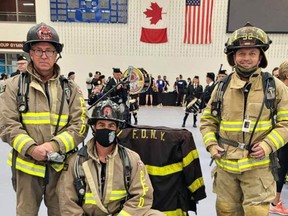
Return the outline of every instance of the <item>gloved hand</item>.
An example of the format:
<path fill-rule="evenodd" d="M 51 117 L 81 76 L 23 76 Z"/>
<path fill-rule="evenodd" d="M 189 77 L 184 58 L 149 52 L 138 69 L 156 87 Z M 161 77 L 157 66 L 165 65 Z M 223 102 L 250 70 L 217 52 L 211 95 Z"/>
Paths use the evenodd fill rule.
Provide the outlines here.
<path fill-rule="evenodd" d="M 63 163 L 65 159 L 65 155 L 62 155 L 57 152 L 50 152 L 48 153 L 47 154 L 47 161 L 51 161 L 50 162 L 62 164 Z"/>

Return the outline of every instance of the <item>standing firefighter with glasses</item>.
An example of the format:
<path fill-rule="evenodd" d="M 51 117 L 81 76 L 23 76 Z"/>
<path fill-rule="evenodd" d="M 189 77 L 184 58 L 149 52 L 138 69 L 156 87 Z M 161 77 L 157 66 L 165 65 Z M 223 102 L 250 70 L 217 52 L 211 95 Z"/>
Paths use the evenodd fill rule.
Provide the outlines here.
<path fill-rule="evenodd" d="M 17 208 L 17 216 L 37 216 L 41 202 L 43 198 L 47 208 L 47 216 L 59 216 L 59 202 L 56 193 L 56 185 L 64 165 L 64 159 L 85 139 L 87 132 L 87 119 L 85 103 L 81 92 L 74 82 L 68 81 L 60 75 L 60 69 L 56 62 L 61 57 L 61 53 L 63 46 L 59 41 L 58 33 L 53 28 L 43 23 L 34 26 L 28 31 L 27 40 L 24 44 L 23 50 L 29 54 L 31 60 L 27 68 L 27 72 L 11 78 L 7 80 L 5 90 L 0 95 L 0 135 L 3 141 L 8 143 L 13 149 L 8 158 L 8 163 L 12 168 L 12 179 L 14 188 L 16 192 Z"/>
<path fill-rule="evenodd" d="M 94 216 L 114 215 L 123 216 L 159 216 L 165 215 L 158 211 L 150 209 L 152 205 L 153 190 L 146 168 L 137 153 L 120 145 L 116 136 L 120 129 L 119 125 L 124 122 L 123 112 L 118 104 L 108 99 L 100 102 L 96 105 L 89 120 L 89 125 L 91 126 L 93 138 L 80 150 L 68 159 L 68 169 L 62 172 L 57 189 L 59 197 L 61 197 L 60 202 L 61 216 L 81 216 L 79 215 Z"/>
<path fill-rule="evenodd" d="M 276 192 L 276 187 L 273 175 L 277 169 L 273 152 L 285 145 L 288 140 L 288 94 L 287 87 L 279 80 L 273 78 L 271 74 L 262 71 L 267 65 L 267 60 L 264 52 L 268 49 L 271 41 L 264 31 L 247 23 L 245 26 L 233 32 L 226 45 L 225 51 L 229 63 L 236 72 L 230 74 L 215 87 L 208 105 L 201 118 L 201 131 L 206 148 L 210 153 L 217 165 L 212 171 L 214 178 L 213 191 L 217 194 L 216 209 L 218 216 L 244 216 L 268 216 L 270 203 L 274 199 Z"/>

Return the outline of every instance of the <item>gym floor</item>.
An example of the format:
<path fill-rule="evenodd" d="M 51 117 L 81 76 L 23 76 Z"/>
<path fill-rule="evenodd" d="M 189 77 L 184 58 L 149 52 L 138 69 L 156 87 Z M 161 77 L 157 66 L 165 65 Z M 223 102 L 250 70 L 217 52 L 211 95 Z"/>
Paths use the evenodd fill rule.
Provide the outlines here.
<path fill-rule="evenodd" d="M 212 193 L 212 181 L 210 173 L 215 163 L 210 168 L 209 164 L 211 159 L 209 153 L 205 150 L 200 132 L 199 131 L 199 122 L 200 114 L 198 117 L 197 128 L 192 127 L 193 116 L 190 114 L 186 122 L 186 129 L 192 132 L 195 143 L 199 154 L 202 171 L 206 189 L 207 198 L 200 201 L 197 206 L 198 210 L 198 216 L 216 216 L 215 205 L 215 201 L 216 197 L 214 193 Z M 150 107 L 141 106 L 138 115 L 138 125 L 165 126 L 175 128 L 181 128 L 182 122 L 184 115 L 184 107 L 166 107 L 166 106 L 159 108 L 155 106 Z M 3 143 L 0 139 L 0 164 L 1 170 L 0 193 L 0 203 L 1 215 L 16 215 L 15 206 L 15 194 L 12 188 L 11 181 L 11 170 L 6 161 L 11 147 L 7 143 Z M 284 185 L 282 195 L 282 199 L 285 206 L 288 206 L 288 185 Z M 43 203 L 39 212 L 39 216 L 47 216 L 45 205 Z M 89 140 L 91 136 L 92 136 L 90 131 L 86 140 Z M 194 212 L 190 212 L 189 216 L 195 216 Z M 277 216 L 274 214 L 270 214 L 270 216 Z M 134 121 L 133 116 L 132 118 L 132 124 Z"/>

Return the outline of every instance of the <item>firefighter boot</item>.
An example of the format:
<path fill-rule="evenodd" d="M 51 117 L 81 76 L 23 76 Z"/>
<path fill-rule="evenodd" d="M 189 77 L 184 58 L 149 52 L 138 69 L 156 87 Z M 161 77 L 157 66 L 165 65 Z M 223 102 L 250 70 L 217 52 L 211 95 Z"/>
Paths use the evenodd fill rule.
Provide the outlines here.
<path fill-rule="evenodd" d="M 189 113 L 185 113 L 185 115 L 183 121 L 182 127 L 185 127 L 185 124 L 188 117 Z"/>

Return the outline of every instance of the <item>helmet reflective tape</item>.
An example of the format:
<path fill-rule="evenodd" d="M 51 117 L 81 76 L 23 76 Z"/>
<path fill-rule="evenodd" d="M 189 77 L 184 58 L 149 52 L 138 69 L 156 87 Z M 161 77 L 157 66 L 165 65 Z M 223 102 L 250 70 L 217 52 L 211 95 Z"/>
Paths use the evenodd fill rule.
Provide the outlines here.
<path fill-rule="evenodd" d="M 240 46 L 254 46 L 255 45 L 255 41 L 242 41 L 244 40 L 240 41 Z"/>

